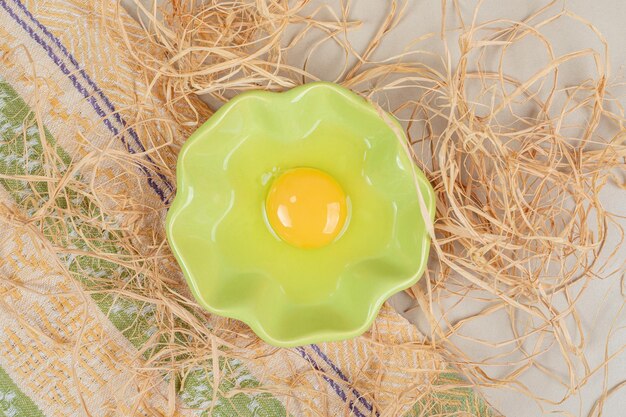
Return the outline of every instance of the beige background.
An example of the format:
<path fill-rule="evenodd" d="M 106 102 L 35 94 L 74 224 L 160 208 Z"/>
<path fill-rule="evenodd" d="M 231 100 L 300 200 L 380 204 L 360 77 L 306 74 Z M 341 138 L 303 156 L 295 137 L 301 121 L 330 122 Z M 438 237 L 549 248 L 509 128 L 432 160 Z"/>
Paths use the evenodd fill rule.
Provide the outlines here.
<path fill-rule="evenodd" d="M 503 388 L 486 390 L 486 396 L 496 409 L 508 417 L 530 417 L 550 414 L 558 416 L 586 416 L 602 391 L 603 384 L 609 388 L 625 379 L 626 373 L 626 354 L 622 354 L 613 361 L 605 381 L 602 371 L 597 372 L 576 396 L 560 404 L 542 409 L 525 395 Z M 614 320 L 618 329 L 626 325 L 626 314 L 619 311 L 623 301 L 617 278 L 601 282 L 596 281 L 586 293 L 580 305 L 587 319 L 583 324 L 588 338 L 587 355 L 592 367 L 602 363 L 606 337 Z M 558 3 L 555 10 L 565 7 L 592 22 L 605 36 L 609 44 L 612 67 L 610 83 L 624 82 L 626 58 L 626 0 L 574 0 L 569 2 Z M 402 52 L 409 41 L 429 32 L 439 32 L 441 19 L 441 5 L 439 1 L 411 0 L 407 13 L 398 27 L 388 36 L 375 57 L 381 59 Z M 387 14 L 389 0 L 353 0 L 350 17 L 363 21 L 363 27 L 349 35 L 356 50 L 362 50 L 373 34 L 377 26 Z M 550 35 L 556 52 L 581 48 L 585 46 L 597 48 L 601 46 L 593 37 L 591 32 L 581 27 L 563 22 L 551 26 L 544 32 Z M 522 19 L 549 2 L 529 0 L 518 1 L 486 0 L 478 16 L 480 20 L 505 18 Z M 329 44 L 317 51 L 308 69 L 322 79 L 333 81 L 340 69 L 341 55 L 337 48 Z M 536 69 L 543 62 L 532 45 L 522 46 L 510 53 L 511 74 L 522 76 Z M 563 388 L 536 372 L 530 371 L 521 378 L 535 393 L 556 401 L 563 395 Z M 507 334 L 509 327 L 508 319 L 500 320 L 492 318 L 487 322 L 477 323 L 466 330 L 465 335 L 472 337 L 487 337 L 496 342 L 499 334 Z M 626 216 L 626 192 L 610 186 L 603 194 L 603 202 L 608 210 Z M 626 388 L 608 399 L 603 415 L 607 417 L 626 416 Z M 592 70 L 591 62 L 572 67 L 561 73 L 563 83 L 572 85 L 587 77 Z M 457 337 L 457 342 L 470 357 L 478 359 L 493 352 L 490 348 Z M 559 372 L 559 352 L 550 351 L 537 360 Z M 614 333 L 610 347 L 612 351 L 626 344 L 626 331 L 623 329 Z M 411 303 L 407 296 L 397 295 L 392 302 L 401 313 L 410 308 Z M 436 53 L 442 53 L 442 44 L 436 38 L 420 44 L 420 49 L 426 49 Z M 464 17 L 471 19 L 475 1 L 459 1 Z M 471 316 L 474 306 L 462 304 L 455 312 L 455 317 Z M 623 269 L 626 258 L 626 249 L 622 248 L 614 261 L 614 267 Z M 405 315 L 424 331 L 419 312 L 413 309 Z M 306 51 L 305 47 L 289 57 L 296 64 Z M 608 243 L 615 245 L 619 237 L 615 232 Z M 398 91 L 394 100 L 403 100 L 402 92 Z M 450 45 L 455 45 L 454 34 L 450 34 Z M 326 3 L 336 8 L 339 2 L 330 1 Z M 132 6 L 127 9 L 136 15 Z M 435 60 L 434 56 L 423 60 Z M 324 3 L 316 0 L 315 5 Z M 626 221 L 621 222 L 626 228 Z"/>

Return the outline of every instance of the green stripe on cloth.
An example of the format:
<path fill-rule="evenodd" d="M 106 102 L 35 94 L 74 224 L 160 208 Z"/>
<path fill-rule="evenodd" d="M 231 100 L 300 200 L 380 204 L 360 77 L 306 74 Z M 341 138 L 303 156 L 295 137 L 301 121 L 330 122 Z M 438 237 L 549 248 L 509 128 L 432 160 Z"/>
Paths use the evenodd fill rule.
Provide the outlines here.
<path fill-rule="evenodd" d="M 417 417 L 440 416 L 456 415 L 463 416 L 493 416 L 492 410 L 478 394 L 471 388 L 462 386 L 465 382 L 457 373 L 451 372 L 441 374 L 434 382 L 435 391 L 425 398 L 417 402 L 409 412 L 404 415 L 404 417 Z M 458 384 L 460 387 L 436 391 L 436 386 L 453 386 Z"/>
<path fill-rule="evenodd" d="M 13 198 L 20 208 L 30 215 L 38 211 L 50 198 L 49 183 L 43 180 L 6 178 L 8 176 L 29 176 L 44 178 L 49 170 L 66 173 L 71 163 L 71 158 L 57 143 L 48 130 L 44 128 L 44 136 L 50 149 L 54 150 L 55 158 L 44 158 L 44 151 L 34 113 L 12 87 L 0 77 L 0 174 L 4 175 L 0 182 Z M 140 348 L 156 329 L 156 322 L 153 305 L 101 292 L 114 282 L 143 279 L 130 270 L 116 263 L 87 255 L 66 255 L 59 255 L 73 276 L 92 292 L 91 296 L 101 311 L 109 318 L 112 323 L 136 348 Z M 122 235 L 115 230 L 115 223 L 101 212 L 86 194 L 66 188 L 57 194 L 55 203 L 60 212 L 46 213 L 41 225 L 47 239 L 57 246 L 79 250 L 88 253 L 94 249 L 123 259 L 125 254 L 114 244 Z M 236 388 L 259 387 L 259 383 L 239 361 L 230 360 L 220 364 L 221 379 L 212 415 L 217 417 L 244 416 L 286 416 L 283 403 L 267 393 L 248 394 L 240 393 L 227 398 L 223 395 Z M 185 385 L 180 388 L 180 396 L 187 407 L 203 409 L 210 407 L 213 396 L 212 382 L 213 376 L 212 365 L 209 359 L 206 366 L 197 368 L 185 378 Z M 103 230 L 102 224 L 110 225 L 107 230 Z"/>
<path fill-rule="evenodd" d="M 19 389 L 4 369 L 0 368 L 0 416 L 7 417 L 44 417 L 44 415 L 33 401 Z"/>

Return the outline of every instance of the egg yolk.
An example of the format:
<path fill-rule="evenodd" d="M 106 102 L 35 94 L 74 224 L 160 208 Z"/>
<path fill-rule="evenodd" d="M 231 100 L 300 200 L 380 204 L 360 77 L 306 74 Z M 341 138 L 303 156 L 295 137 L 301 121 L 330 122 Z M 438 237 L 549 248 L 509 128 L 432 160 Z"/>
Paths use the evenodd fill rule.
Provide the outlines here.
<path fill-rule="evenodd" d="M 284 241 L 294 246 L 302 248 L 316 248 L 324 246 L 334 241 L 341 232 L 346 221 L 347 213 L 347 201 L 345 193 L 341 186 L 333 177 L 322 171 L 311 168 L 294 168 L 283 173 L 273 181 L 266 199 L 265 208 L 269 224 L 276 234 Z"/>

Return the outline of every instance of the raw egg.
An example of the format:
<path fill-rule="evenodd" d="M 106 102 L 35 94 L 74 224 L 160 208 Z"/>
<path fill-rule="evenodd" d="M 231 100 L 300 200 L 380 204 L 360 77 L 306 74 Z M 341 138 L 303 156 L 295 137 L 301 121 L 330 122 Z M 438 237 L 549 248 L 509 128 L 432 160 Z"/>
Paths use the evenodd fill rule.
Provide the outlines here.
<path fill-rule="evenodd" d="M 318 169 L 303 167 L 288 170 L 281 174 L 272 182 L 266 199 L 265 208 L 269 225 L 278 237 L 289 244 L 301 248 L 317 248 L 330 244 L 340 235 L 346 222 L 348 211 L 347 197 L 341 185 L 330 175 Z"/>

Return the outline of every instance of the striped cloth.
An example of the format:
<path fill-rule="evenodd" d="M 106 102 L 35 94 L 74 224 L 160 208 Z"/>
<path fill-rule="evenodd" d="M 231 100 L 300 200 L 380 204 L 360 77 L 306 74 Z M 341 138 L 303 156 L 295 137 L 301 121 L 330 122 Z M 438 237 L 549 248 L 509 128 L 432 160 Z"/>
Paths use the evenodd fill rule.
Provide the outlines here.
<path fill-rule="evenodd" d="M 155 305 L 101 291 L 103 280 L 131 281 L 132 272 L 128 266 L 95 255 L 103 252 L 122 259 L 124 254 L 114 242 L 122 236 L 117 230 L 137 230 L 137 240 L 149 235 L 163 242 L 162 219 L 175 190 L 173 172 L 154 169 L 158 165 L 174 166 L 177 148 L 195 127 L 178 125 L 164 110 L 162 97 L 142 95 L 147 86 L 114 31 L 118 16 L 128 32 L 139 39 L 140 27 L 110 1 L 68 0 L 0 0 L 0 243 L 0 416 L 204 416 L 339 416 L 491 415 L 490 411 L 471 389 L 461 388 L 427 395 L 440 397 L 431 408 L 423 395 L 425 387 L 446 382 L 461 382 L 448 368 L 442 357 L 424 344 L 418 331 L 390 308 L 384 307 L 370 333 L 352 341 L 315 345 L 292 349 L 276 349 L 256 341 L 248 359 L 230 359 L 218 365 L 202 358 L 184 377 L 152 371 L 144 347 L 158 328 Z M 142 203 L 146 212 L 138 213 L 113 202 L 100 201 L 98 207 L 112 207 L 105 213 L 92 202 L 100 198 Z M 393 344 L 382 357 L 373 346 L 378 339 Z M 140 166 L 127 163 L 125 156 L 133 154 L 145 163 Z M 137 124 L 139 112 L 155 115 Z M 211 316 L 207 325 L 219 325 L 222 319 Z M 221 374 L 217 388 L 214 383 L 216 368 Z M 174 270 L 170 279 L 181 280 L 180 274 Z M 207 107 L 199 117 L 204 119 L 211 113 Z"/>

